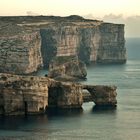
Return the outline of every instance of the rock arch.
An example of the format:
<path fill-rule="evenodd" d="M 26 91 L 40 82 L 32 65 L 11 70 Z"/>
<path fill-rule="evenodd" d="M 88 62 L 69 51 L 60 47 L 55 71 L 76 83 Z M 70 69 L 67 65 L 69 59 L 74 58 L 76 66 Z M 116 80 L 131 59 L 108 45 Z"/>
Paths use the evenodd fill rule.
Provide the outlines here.
<path fill-rule="evenodd" d="M 117 102 L 116 98 L 117 94 L 116 90 L 117 88 L 116 86 L 112 86 L 96 85 L 97 86 L 89 85 L 84 85 L 83 88 L 84 89 L 88 90 L 91 95 L 91 100 L 93 100 L 93 101 L 96 105 L 103 106 L 116 106 Z"/>

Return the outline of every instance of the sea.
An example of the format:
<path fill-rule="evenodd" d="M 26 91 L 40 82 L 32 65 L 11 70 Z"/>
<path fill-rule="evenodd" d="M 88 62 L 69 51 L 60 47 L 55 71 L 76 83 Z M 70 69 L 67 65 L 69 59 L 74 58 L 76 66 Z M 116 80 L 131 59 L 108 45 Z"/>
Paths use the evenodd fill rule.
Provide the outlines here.
<path fill-rule="evenodd" d="M 18 116 L 0 117 L 0 140 L 140 140 L 140 38 L 126 38 L 127 60 L 127 64 L 107 65 L 92 65 L 87 68 L 87 80 L 82 83 L 88 84 L 101 85 L 117 85 L 117 99 L 118 103 L 116 108 L 97 108 L 93 102 L 84 103 L 81 110 L 55 110 L 50 113 L 47 113 L 44 115 Z M 38 72 L 38 75 L 42 75 L 46 74 L 47 70 L 42 70 Z"/>

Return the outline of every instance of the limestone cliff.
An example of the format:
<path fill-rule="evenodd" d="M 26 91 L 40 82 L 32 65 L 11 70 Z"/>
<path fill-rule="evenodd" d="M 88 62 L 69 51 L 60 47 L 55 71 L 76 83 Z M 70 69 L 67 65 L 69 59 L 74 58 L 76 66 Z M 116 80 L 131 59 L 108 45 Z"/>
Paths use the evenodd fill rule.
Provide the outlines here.
<path fill-rule="evenodd" d="M 124 30 L 124 25 L 120 24 L 105 23 L 103 22 L 96 21 L 88 22 L 76 22 L 59 24 L 55 24 L 43 30 L 44 34 L 42 33 L 43 43 L 44 45 L 46 41 L 47 46 L 43 45 L 42 46 L 43 53 L 44 55 L 46 51 L 46 53 L 45 57 L 50 56 L 47 60 L 44 56 L 44 64 L 47 66 L 50 61 L 53 57 L 54 55 L 59 56 L 74 56 L 72 55 L 78 56 L 80 60 L 84 61 L 86 63 L 94 62 L 101 63 L 125 63 L 126 61 L 126 51 L 125 47 Z M 50 55 L 50 51 L 51 51 L 53 55 L 51 57 Z M 46 50 L 51 50 L 47 52 Z"/>
<path fill-rule="evenodd" d="M 62 108 L 60 109 L 65 108 L 81 108 L 83 103 L 82 86 L 81 84 L 66 82 L 60 82 L 59 86 L 50 87 L 49 90 L 48 107 L 53 107 Z"/>
<path fill-rule="evenodd" d="M 1 72 L 0 77 L 0 114 L 9 115 L 24 114 L 40 113 L 44 112 L 46 107 L 48 106 L 48 86 L 51 81 L 46 78 L 42 78 L 30 76 L 22 76 L 7 74 L 2 74 Z"/>
<path fill-rule="evenodd" d="M 38 31 L 28 32 L 27 32 L 24 30 L 19 30 L 18 34 L 16 31 L 17 28 L 21 29 L 21 27 L 13 25 L 9 25 L 10 24 L 6 25 L 9 26 L 4 30 L 7 30 L 2 34 L 0 36 L 0 72 L 4 72 L 20 74 L 26 74 L 31 73 L 35 71 L 37 71 L 38 68 L 42 66 L 42 58 L 40 49 L 40 35 Z M 15 28 L 15 32 L 13 31 L 11 31 L 11 28 Z M 7 28 L 9 27 L 12 26 L 10 29 L 10 31 L 6 31 L 8 30 Z"/>
<path fill-rule="evenodd" d="M 52 78 L 54 78 L 58 80 L 71 81 L 82 79 L 86 79 L 87 74 L 86 69 L 86 65 L 84 63 L 74 56 L 58 56 L 54 58 L 51 62 L 49 66 L 49 72 L 48 76 Z"/>
<path fill-rule="evenodd" d="M 0 115 L 12 115 L 23 114 L 44 113 L 48 107 L 67 108 L 81 108 L 83 103 L 83 91 L 84 89 L 88 90 L 91 95 L 91 100 L 95 102 L 96 105 L 104 106 L 105 105 L 115 106 L 117 104 L 116 97 L 117 95 L 115 86 L 102 86 L 84 85 L 76 83 L 68 82 L 60 82 L 46 77 L 28 76 L 24 76 L 14 75 L 10 74 L 0 73 Z"/>
<path fill-rule="evenodd" d="M 91 47 L 93 50 L 91 54 L 91 59 L 92 61 L 96 61 L 102 63 L 122 63 L 126 62 L 126 50 L 125 46 L 124 31 L 124 25 L 116 24 L 104 23 L 99 26 L 100 35 L 101 37 L 98 43 L 92 47 Z M 94 50 L 97 50 L 96 58 L 94 60 Z M 95 46 L 97 47 L 94 47 Z"/>
<path fill-rule="evenodd" d="M 51 107 L 53 106 L 61 108 L 80 108 L 83 102 L 82 91 L 82 87 L 80 84 L 68 83 L 58 82 L 52 79 L 44 77 L 30 76 L 23 76 L 0 73 L 0 115 L 9 115 L 26 114 L 43 113 L 45 112 L 47 107 Z"/>
<path fill-rule="evenodd" d="M 28 16 L 22 17 L 0 17 L 0 72 L 7 72 L 19 74 L 26 74 L 31 73 L 37 70 L 40 66 L 44 65 L 44 67 L 48 67 L 51 60 L 56 56 L 78 56 L 78 58 L 86 63 L 94 62 L 105 63 L 124 63 L 126 60 L 126 50 L 124 46 L 125 45 L 124 32 L 124 24 L 119 24 L 105 23 L 102 21 L 85 19 L 81 17 L 77 16 L 62 17 L 46 16 L 40 16 L 34 17 Z"/>

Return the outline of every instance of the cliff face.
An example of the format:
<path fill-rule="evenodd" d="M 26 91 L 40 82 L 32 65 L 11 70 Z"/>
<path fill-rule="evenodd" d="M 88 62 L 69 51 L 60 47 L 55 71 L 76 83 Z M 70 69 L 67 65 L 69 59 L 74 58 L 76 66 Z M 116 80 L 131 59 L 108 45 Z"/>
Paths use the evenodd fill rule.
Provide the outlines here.
<path fill-rule="evenodd" d="M 78 58 L 70 56 L 71 57 L 66 56 L 62 56 L 60 57 L 55 57 L 51 62 L 49 66 L 49 72 L 48 76 L 52 78 L 54 78 L 58 80 L 72 81 L 82 79 L 86 79 L 87 74 L 86 70 L 86 66 L 82 61 L 78 60 Z"/>
<path fill-rule="evenodd" d="M 48 85 L 52 82 L 47 79 L 48 78 L 44 78 L 29 76 L 22 76 L 7 74 L 0 74 L 0 114 L 8 115 L 23 114 L 41 113 L 45 111 L 45 109 L 48 105 Z"/>
<path fill-rule="evenodd" d="M 122 63 L 126 62 L 126 48 L 123 46 L 125 46 L 124 31 L 124 25 L 120 25 L 114 24 L 104 23 L 99 27 L 100 33 L 100 37 L 101 37 L 99 41 L 99 46 L 95 48 L 98 48 L 97 51 L 96 59 L 95 60 L 93 59 L 94 53 L 93 53 L 94 51 L 92 51 L 91 60 L 96 61 L 102 63 Z M 93 49 L 94 50 L 94 46 Z"/>
<path fill-rule="evenodd" d="M 51 38 L 47 40 L 44 36 L 44 39 L 43 42 L 47 42 L 45 43 L 49 45 L 47 46 L 42 46 L 43 52 L 46 53 L 46 57 L 50 55 L 45 51 L 46 48 L 50 49 L 53 53 L 53 55 L 60 56 L 69 56 L 74 55 L 79 57 L 79 59 L 87 63 L 93 62 L 106 63 L 124 63 L 126 60 L 126 54 L 124 34 L 124 25 L 119 24 L 115 24 L 99 22 L 84 22 L 86 23 L 79 22 L 75 23 L 73 22 L 72 24 L 68 23 L 66 23 L 62 25 L 57 25 L 51 26 L 43 31 L 48 33 L 45 36 L 46 36 L 46 38 Z M 49 61 L 45 64 L 48 65 Z M 50 40 L 54 40 L 50 42 Z"/>
<path fill-rule="evenodd" d="M 40 36 L 38 32 L 34 32 L 30 33 L 23 33 L 18 35 L 6 36 L 1 36 L 0 39 L 0 72 L 4 72 L 20 74 L 26 74 L 31 73 L 35 71 L 37 71 L 38 68 L 41 67 L 42 63 L 42 58 L 40 48 Z"/>
<path fill-rule="evenodd" d="M 53 57 L 58 56 L 78 56 L 78 58 L 86 63 L 94 62 L 101 63 L 124 63 L 126 60 L 126 50 L 124 46 L 125 42 L 124 35 L 124 25 L 120 24 L 105 23 L 102 21 L 84 19 L 84 18 L 76 16 L 64 17 L 52 17 L 39 16 L 35 17 L 0 17 L 0 72 L 7 72 L 19 74 L 26 74 L 31 73 L 37 70 L 40 66 L 44 65 L 44 67 L 48 67 Z"/>
<path fill-rule="evenodd" d="M 81 107 L 83 103 L 83 89 L 84 89 L 88 90 L 91 95 L 90 97 L 93 102 L 97 105 L 105 105 L 114 106 L 117 104 L 116 97 L 117 95 L 115 86 L 102 86 L 84 85 L 76 83 L 66 82 L 59 82 L 52 79 L 46 77 L 28 76 L 24 76 L 14 75 L 10 74 L 0 73 L 0 115 L 11 115 L 24 114 L 43 113 L 46 111 L 47 107 L 68 108 L 81 108 Z"/>
<path fill-rule="evenodd" d="M 48 106 L 52 108 L 52 107 L 63 108 L 81 108 L 81 107 L 83 103 L 82 86 L 82 85 L 74 83 L 66 82 L 62 82 L 58 85 L 60 86 L 56 86 L 49 88 L 49 95 L 48 102 Z"/>
<path fill-rule="evenodd" d="M 59 26 L 54 25 L 41 30 L 42 42 L 42 54 L 44 62 L 44 65 L 47 67 L 54 56 L 70 56 L 77 55 L 77 49 L 79 41 L 78 34 L 78 33 L 75 26 L 65 26 L 57 25 Z"/>
<path fill-rule="evenodd" d="M 43 113 L 45 112 L 47 107 L 51 107 L 53 106 L 61 108 L 80 108 L 83 102 L 82 93 L 82 87 L 80 84 L 68 83 L 58 82 L 52 79 L 44 77 L 30 76 L 23 76 L 15 75 L 0 73 L 0 115 L 9 115 L 26 114 Z"/>

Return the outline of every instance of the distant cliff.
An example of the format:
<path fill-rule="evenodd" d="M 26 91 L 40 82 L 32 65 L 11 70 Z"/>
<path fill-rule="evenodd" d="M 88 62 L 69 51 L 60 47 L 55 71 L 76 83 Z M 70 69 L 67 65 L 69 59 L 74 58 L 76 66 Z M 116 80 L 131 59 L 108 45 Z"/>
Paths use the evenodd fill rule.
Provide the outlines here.
<path fill-rule="evenodd" d="M 81 17 L 77 16 L 62 17 L 46 16 L 39 16 L 35 17 L 29 16 L 21 17 L 0 17 L 0 72 L 7 72 L 21 74 L 26 74 L 31 73 L 38 70 L 37 69 L 41 66 L 47 67 L 54 56 L 69 56 L 73 55 L 78 56 L 78 58 L 86 63 L 94 62 L 97 63 L 126 63 L 126 54 L 124 34 L 124 24 L 119 24 L 105 23 L 102 21 L 85 19 Z"/>
<path fill-rule="evenodd" d="M 124 25 L 99 22 L 93 22 L 73 22 L 72 24 L 68 23 L 66 23 L 62 25 L 60 24 L 48 27 L 45 29 L 41 30 L 42 42 L 42 52 L 44 59 L 44 65 L 49 65 L 46 63 L 49 63 L 49 59 L 51 59 L 50 52 L 51 51 L 53 55 L 62 56 L 69 56 L 73 55 L 78 56 L 80 60 L 84 61 L 86 63 L 94 62 L 101 63 L 122 63 L 126 62 L 126 54 L 124 34 Z M 47 56 L 50 56 L 47 61 Z M 48 45 L 43 45 L 43 44 L 47 44 Z"/>

